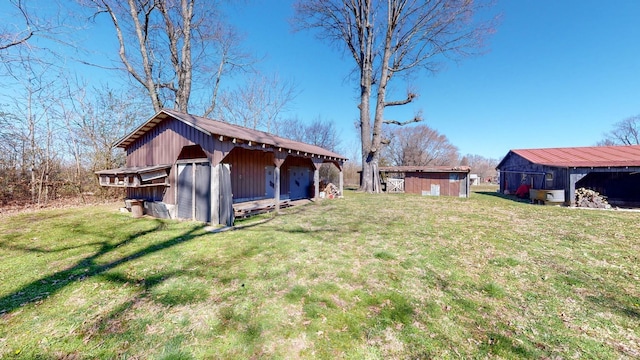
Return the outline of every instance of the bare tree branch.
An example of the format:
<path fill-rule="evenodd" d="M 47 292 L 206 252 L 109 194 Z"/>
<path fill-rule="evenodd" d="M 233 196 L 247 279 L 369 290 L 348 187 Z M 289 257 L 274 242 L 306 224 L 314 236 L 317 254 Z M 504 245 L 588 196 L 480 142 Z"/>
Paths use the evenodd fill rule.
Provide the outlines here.
<path fill-rule="evenodd" d="M 417 97 L 417 95 L 413 93 L 409 93 L 406 99 L 397 101 L 393 101 L 385 102 L 384 105 L 386 107 L 393 106 L 397 106 L 409 104 L 411 102 Z"/>
<path fill-rule="evenodd" d="M 295 83 L 288 81 L 281 81 L 276 74 L 269 76 L 258 74 L 246 84 L 225 94 L 222 99 L 221 110 L 223 115 L 223 119 L 247 127 L 255 129 L 263 129 L 270 132 L 277 128 L 277 123 L 280 119 L 280 115 L 286 110 L 298 93 Z"/>
<path fill-rule="evenodd" d="M 423 121 L 423 119 L 419 116 L 417 116 L 413 118 L 413 119 L 402 122 L 395 120 L 384 120 L 383 123 L 385 124 L 402 126 Z"/>
<path fill-rule="evenodd" d="M 636 115 L 625 119 L 614 124 L 613 128 L 609 133 L 605 134 L 605 139 L 598 144 L 601 145 L 640 145 L 640 115 Z"/>
<path fill-rule="evenodd" d="M 296 4 L 297 29 L 317 29 L 319 38 L 325 40 L 349 53 L 354 60 L 355 72 L 359 74 L 359 103 L 360 119 L 359 123 L 363 169 L 360 187 L 362 191 L 379 192 L 375 171 L 384 144 L 383 140 L 384 108 L 391 106 L 401 106 L 411 103 L 416 94 L 411 93 L 405 100 L 387 101 L 387 88 L 394 75 L 400 73 L 406 75 L 422 69 L 436 71 L 438 60 L 450 58 L 457 59 L 474 53 L 482 46 L 482 39 L 492 32 L 495 23 L 494 18 L 484 22 L 474 22 L 473 17 L 484 5 L 483 0 L 437 0 L 427 1 L 405 0 L 298 0 Z M 372 122 L 371 103 L 374 95 L 375 107 Z M 407 123 L 390 120 L 385 122 L 400 125 Z"/>
<path fill-rule="evenodd" d="M 226 37 L 219 35 L 224 32 L 232 33 L 231 27 L 223 22 L 217 7 L 219 3 L 202 0 L 127 0 L 126 2 L 117 0 L 79 0 L 85 6 L 92 7 L 96 14 L 107 13 L 116 32 L 116 37 L 120 45 L 118 55 L 128 74 L 145 89 L 156 112 L 170 103 L 175 110 L 189 112 L 193 102 L 198 108 L 205 109 L 205 116 L 215 111 L 220 82 L 223 75 L 242 65 L 231 65 L 236 59 L 234 50 L 238 45 L 237 37 Z"/>

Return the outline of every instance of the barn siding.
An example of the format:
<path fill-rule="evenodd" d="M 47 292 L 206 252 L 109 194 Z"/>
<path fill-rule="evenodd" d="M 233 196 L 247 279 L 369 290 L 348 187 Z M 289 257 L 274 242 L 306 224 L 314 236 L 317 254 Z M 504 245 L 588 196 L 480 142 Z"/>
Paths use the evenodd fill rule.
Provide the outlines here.
<path fill-rule="evenodd" d="M 257 150 L 250 150 L 242 148 L 235 148 L 221 161 L 231 165 L 231 184 L 234 200 L 263 198 L 266 194 L 265 183 L 266 174 L 265 167 L 273 165 L 273 153 Z"/>
<path fill-rule="evenodd" d="M 438 185 L 440 189 L 440 196 L 460 196 L 461 186 L 461 181 L 467 181 L 467 173 L 439 173 L 415 172 L 410 172 L 405 174 L 405 192 L 408 193 L 420 194 L 424 191 L 431 192 L 431 185 Z M 455 174 L 457 174 L 457 179 L 452 180 L 451 175 Z"/>
<path fill-rule="evenodd" d="M 223 162 L 231 165 L 231 181 L 234 201 L 238 202 L 264 198 L 266 197 L 266 167 L 270 166 L 274 166 L 274 153 L 269 151 L 254 150 L 238 147 L 230 152 L 222 161 Z M 289 169 L 292 167 L 301 167 L 308 168 L 313 173 L 314 168 L 310 159 L 296 156 L 288 156 L 281 167 L 280 174 L 280 193 L 282 198 L 287 198 L 290 194 L 290 180 Z"/>
<path fill-rule="evenodd" d="M 527 184 L 536 189 L 547 189 L 552 190 L 568 188 L 570 182 L 567 168 L 555 167 L 535 164 L 516 154 L 510 153 L 508 158 L 503 161 L 499 169 L 500 173 L 500 191 L 504 193 L 506 190 L 513 194 L 521 184 Z M 548 173 L 552 176 L 552 181 L 547 180 Z"/>
<path fill-rule="evenodd" d="M 211 159 L 214 151 L 214 138 L 182 122 L 168 117 L 151 129 L 127 147 L 127 158 L 126 165 L 130 167 L 147 166 L 161 164 L 174 164 L 184 146 L 195 145 L 200 145 L 209 159 Z M 140 198 L 148 200 L 162 201 L 168 204 L 175 204 L 176 172 L 173 168 L 169 175 L 169 187 L 156 187 L 132 189 L 127 189 L 127 197 L 132 198 Z"/>

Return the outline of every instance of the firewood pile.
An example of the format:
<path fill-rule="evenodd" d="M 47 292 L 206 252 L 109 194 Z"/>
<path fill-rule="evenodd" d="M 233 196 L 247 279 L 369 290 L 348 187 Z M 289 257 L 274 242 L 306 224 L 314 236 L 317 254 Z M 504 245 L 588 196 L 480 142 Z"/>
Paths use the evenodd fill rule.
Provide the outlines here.
<path fill-rule="evenodd" d="M 338 187 L 332 183 L 328 183 L 324 189 L 324 191 L 328 198 L 336 198 L 340 195 Z"/>
<path fill-rule="evenodd" d="M 605 197 L 596 191 L 584 188 L 580 188 L 575 190 L 576 200 L 576 207 L 597 208 L 601 208 L 608 209 L 612 207 L 607 201 Z"/>

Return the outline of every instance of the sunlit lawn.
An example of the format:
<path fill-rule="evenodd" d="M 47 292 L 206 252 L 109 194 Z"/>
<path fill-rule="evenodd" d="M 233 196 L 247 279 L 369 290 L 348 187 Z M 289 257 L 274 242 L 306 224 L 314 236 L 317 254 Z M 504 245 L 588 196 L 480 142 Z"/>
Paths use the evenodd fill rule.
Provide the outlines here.
<path fill-rule="evenodd" d="M 242 222 L 239 230 L 213 233 L 196 223 L 140 219 L 118 212 L 117 205 L 30 213 L 0 218 L 0 357 L 32 359 L 103 359 L 298 358 L 353 359 L 424 358 L 640 358 L 640 212 L 594 211 L 530 205 L 502 198 L 491 192 L 474 193 L 470 199 L 405 195 L 371 195 L 348 192 L 345 199 L 329 200 Z"/>

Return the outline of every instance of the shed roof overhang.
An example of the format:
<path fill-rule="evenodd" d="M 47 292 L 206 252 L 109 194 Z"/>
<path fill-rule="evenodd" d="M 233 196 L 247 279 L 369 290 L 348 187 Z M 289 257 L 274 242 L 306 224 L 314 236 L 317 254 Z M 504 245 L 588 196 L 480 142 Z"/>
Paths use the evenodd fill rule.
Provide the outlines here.
<path fill-rule="evenodd" d="M 120 187 L 126 187 L 131 188 L 138 187 L 161 186 L 168 186 L 167 178 L 169 174 L 169 170 L 173 165 L 153 165 L 155 166 L 137 167 L 127 167 L 97 171 L 95 173 L 99 178 L 101 186 Z M 133 177 L 130 182 L 129 177 Z"/>
<path fill-rule="evenodd" d="M 158 171 L 159 170 L 164 170 L 168 169 L 172 167 L 172 165 L 158 165 L 142 167 L 125 167 L 113 169 L 103 170 L 94 172 L 98 175 L 140 175 Z"/>

